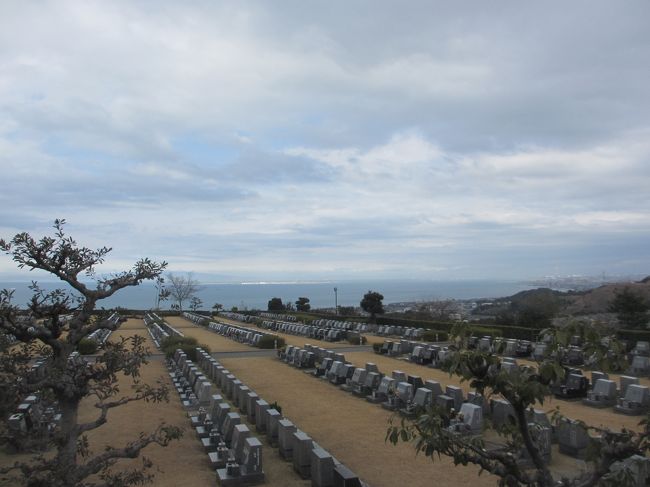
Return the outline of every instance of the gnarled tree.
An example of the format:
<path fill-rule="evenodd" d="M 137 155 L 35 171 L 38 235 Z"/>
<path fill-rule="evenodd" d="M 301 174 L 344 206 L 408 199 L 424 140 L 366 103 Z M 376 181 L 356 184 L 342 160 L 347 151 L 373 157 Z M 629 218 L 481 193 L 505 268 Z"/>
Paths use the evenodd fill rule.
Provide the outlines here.
<path fill-rule="evenodd" d="M 8 241 L 0 240 L 0 248 L 16 262 L 19 268 L 38 269 L 48 272 L 70 286 L 74 293 L 59 289 L 47 292 L 32 282 L 33 296 L 26 311 L 19 309 L 12 301 L 12 293 L 6 290 L 0 293 L 0 331 L 5 341 L 11 338 L 12 344 L 0 348 L 0 395 L 4 412 L 11 410 L 19 399 L 34 393 L 56 402 L 61 414 L 57 427 L 49 438 L 33 439 L 40 442 L 39 449 L 54 446 L 54 452 L 0 469 L 0 474 L 13 476 L 16 482 L 30 487 L 51 486 L 57 487 L 91 485 L 87 479 L 95 475 L 92 485 L 120 486 L 141 484 L 152 479 L 150 461 L 143 461 L 143 468 L 113 473 L 110 467 L 121 458 L 136 458 L 144 447 L 153 443 L 165 446 L 180 435 L 180 429 L 162 424 L 153 432 L 143 433 L 123 447 L 107 447 L 100 453 L 92 453 L 86 433 L 105 424 L 112 409 L 134 401 L 165 401 L 168 396 L 168 388 L 160 382 L 155 387 L 139 382 L 139 370 L 149 355 L 141 336 L 107 341 L 101 354 L 89 361 L 75 354 L 80 341 L 99 329 L 116 330 L 121 323 L 95 311 L 97 303 L 123 289 L 158 277 L 166 267 L 166 262 L 158 263 L 145 258 L 136 262 L 132 269 L 105 277 L 96 276 L 95 269 L 112 249 L 105 247 L 95 250 L 80 246 L 64 232 L 65 220 L 55 220 L 55 235 L 36 240 L 26 232 L 18 234 Z M 97 415 L 93 421 L 82 423 L 78 420 L 79 405 L 84 398 L 94 398 Z M 135 382 L 133 393 L 119 397 L 117 383 L 119 375 L 130 376 Z M 46 361 L 37 379 L 27 380 L 30 364 L 38 356 Z M 3 433 L 8 432 L 4 423 Z"/>

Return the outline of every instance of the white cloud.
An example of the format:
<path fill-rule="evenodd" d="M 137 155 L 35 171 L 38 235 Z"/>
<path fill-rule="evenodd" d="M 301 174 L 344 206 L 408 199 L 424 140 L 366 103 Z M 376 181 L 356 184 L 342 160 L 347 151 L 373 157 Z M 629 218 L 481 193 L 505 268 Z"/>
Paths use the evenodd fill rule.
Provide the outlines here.
<path fill-rule="evenodd" d="M 631 2 L 624 11 L 608 3 L 520 5 L 501 10 L 477 2 L 468 6 L 416 2 L 408 9 L 391 2 L 376 2 L 369 17 L 364 2 L 329 5 L 294 3 L 282 10 L 262 4 L 87 2 L 24 2 L 0 5 L 0 167 L 4 182 L 0 215 L 5 229 L 43 230 L 54 217 L 66 217 L 88 240 L 122 249 L 115 259 L 124 263 L 140 252 L 156 254 L 179 266 L 259 275 L 289 273 L 411 274 L 473 272 L 468 262 L 481 262 L 476 275 L 508 267 L 510 253 L 543 243 L 568 249 L 585 246 L 584 256 L 597 255 L 591 240 L 614 241 L 612 249 L 633 249 L 642 261 L 636 242 L 647 234 L 650 133 L 649 51 L 646 2 Z M 532 264 L 519 272 L 533 274 Z M 588 6 L 589 22 L 582 21 Z"/>

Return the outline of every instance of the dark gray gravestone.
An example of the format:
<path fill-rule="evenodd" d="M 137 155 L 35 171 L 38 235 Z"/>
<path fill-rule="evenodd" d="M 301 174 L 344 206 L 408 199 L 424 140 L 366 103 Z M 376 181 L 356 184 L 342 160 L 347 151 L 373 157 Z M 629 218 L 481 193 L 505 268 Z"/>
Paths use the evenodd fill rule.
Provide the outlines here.
<path fill-rule="evenodd" d="M 480 406 L 482 409 L 484 418 L 490 417 L 491 413 L 490 405 L 486 399 L 483 395 L 477 392 L 468 392 L 467 398 L 467 402 Z"/>
<path fill-rule="evenodd" d="M 397 382 L 395 383 L 403 382 L 407 382 L 407 374 L 402 371 L 398 370 L 393 370 L 392 374 L 392 378 Z"/>
<path fill-rule="evenodd" d="M 378 388 L 369 396 L 367 396 L 367 401 L 375 403 L 379 403 L 387 400 L 390 393 L 394 390 L 395 380 L 389 377 L 383 377 L 380 382 Z"/>
<path fill-rule="evenodd" d="M 432 391 L 426 388 L 422 387 L 417 389 L 413 401 L 415 406 L 424 409 L 430 408 L 433 403 L 433 395 Z"/>
<path fill-rule="evenodd" d="M 335 467 L 333 474 L 333 486 L 338 487 L 361 487 L 361 482 L 357 475 L 356 475 L 349 469 L 345 465 L 340 464 Z"/>
<path fill-rule="evenodd" d="M 595 383 L 593 389 L 588 392 L 587 397 L 582 400 L 583 404 L 588 406 L 600 408 L 609 407 L 615 405 L 617 401 L 617 390 L 616 383 L 613 381 L 605 379 L 598 379 Z"/>
<path fill-rule="evenodd" d="M 224 420 L 222 428 L 222 433 L 225 441 L 227 445 L 230 445 L 235 425 L 241 424 L 241 418 L 239 414 L 231 412 L 227 414 Z"/>
<path fill-rule="evenodd" d="M 265 432 L 266 428 L 266 418 L 265 411 L 269 408 L 269 404 L 264 399 L 259 399 L 255 404 L 255 418 L 256 430 L 259 432 Z"/>
<path fill-rule="evenodd" d="M 562 418 L 558 423 L 557 430 L 559 448 L 560 452 L 576 458 L 585 458 L 586 452 L 589 442 L 589 437 L 586 429 L 577 421 L 566 418 Z"/>
<path fill-rule="evenodd" d="M 442 386 L 441 385 L 438 381 L 432 380 L 426 380 L 423 387 L 424 387 L 432 391 L 432 393 L 434 400 L 438 396 L 443 394 Z"/>
<path fill-rule="evenodd" d="M 241 458 L 243 454 L 243 451 L 245 443 L 245 439 L 252 436 L 251 432 L 247 425 L 241 424 L 237 424 L 234 428 L 232 436 L 231 444 L 231 448 L 234 454 L 234 458 Z"/>
<path fill-rule="evenodd" d="M 294 470 L 304 479 L 309 479 L 311 475 L 311 452 L 314 446 L 311 438 L 305 433 L 299 430 L 292 434 L 293 448 L 293 453 L 292 457 Z"/>
<path fill-rule="evenodd" d="M 366 369 L 368 373 L 375 372 L 375 373 L 379 373 L 379 371 L 377 365 L 374 363 L 369 362 L 365 364 L 365 369 Z"/>
<path fill-rule="evenodd" d="M 292 435 L 297 430 L 295 425 L 289 419 L 283 419 L 278 422 L 278 443 L 279 453 L 282 458 L 286 460 L 292 460 L 293 448 Z"/>
<path fill-rule="evenodd" d="M 628 386 L 632 384 L 639 385 L 639 379 L 636 377 L 624 376 L 620 376 L 619 380 L 620 384 L 619 391 L 619 396 L 621 397 L 625 397 L 627 389 Z"/>
<path fill-rule="evenodd" d="M 277 444 L 278 436 L 278 432 L 279 422 L 282 418 L 282 414 L 275 409 L 270 408 L 266 410 L 266 432 L 267 438 L 269 442 L 272 446 Z"/>
<path fill-rule="evenodd" d="M 454 410 L 454 399 L 450 397 L 443 394 L 444 395 L 440 395 L 435 398 L 435 404 L 443 409 L 445 412 L 450 413 L 453 408 Z"/>
<path fill-rule="evenodd" d="M 647 387 L 634 384 L 630 384 L 627 388 L 625 396 L 623 399 L 619 399 L 618 404 L 614 407 L 614 411 L 628 415 L 639 415 L 645 413 L 650 405 L 650 389 Z"/>
<path fill-rule="evenodd" d="M 246 410 L 247 418 L 249 423 L 255 423 L 256 403 L 260 398 L 257 393 L 251 391 L 246 394 Z"/>
<path fill-rule="evenodd" d="M 507 425 L 516 425 L 516 415 L 513 407 L 508 401 L 501 399 L 491 399 L 491 416 L 494 427 L 497 428 Z"/>
<path fill-rule="evenodd" d="M 227 464 L 225 468 L 217 469 L 217 475 L 218 483 L 223 487 L 230 487 L 244 485 L 250 485 L 260 483 L 264 481 L 264 475 L 262 461 L 262 443 L 256 438 L 250 437 L 246 439 L 241 458 L 237 459 L 238 464 Z"/>
<path fill-rule="evenodd" d="M 454 398 L 454 407 L 458 412 L 463 402 L 463 392 L 461 388 L 453 385 L 447 385 L 445 391 L 445 395 Z"/>
<path fill-rule="evenodd" d="M 591 381 L 592 385 L 595 385 L 597 380 L 602 379 L 609 379 L 608 374 L 604 372 L 598 371 L 592 371 L 591 374 Z"/>
<path fill-rule="evenodd" d="M 231 410 L 230 405 L 224 402 L 225 403 L 219 403 L 217 408 L 217 412 L 215 418 L 213 418 L 213 422 L 219 431 L 223 432 L 222 426 L 225 419 Z"/>
<path fill-rule="evenodd" d="M 333 485 L 334 459 L 328 452 L 318 447 L 314 447 L 311 452 L 311 471 L 312 487 L 332 487 Z"/>
<path fill-rule="evenodd" d="M 247 398 L 248 393 L 251 392 L 250 388 L 247 386 L 242 384 L 239 388 L 238 395 L 238 406 L 242 414 L 247 414 L 247 407 L 248 403 Z"/>
<path fill-rule="evenodd" d="M 243 384 L 239 379 L 235 379 L 232 384 L 232 402 L 233 406 L 239 408 L 241 407 L 240 400 L 240 389 Z"/>

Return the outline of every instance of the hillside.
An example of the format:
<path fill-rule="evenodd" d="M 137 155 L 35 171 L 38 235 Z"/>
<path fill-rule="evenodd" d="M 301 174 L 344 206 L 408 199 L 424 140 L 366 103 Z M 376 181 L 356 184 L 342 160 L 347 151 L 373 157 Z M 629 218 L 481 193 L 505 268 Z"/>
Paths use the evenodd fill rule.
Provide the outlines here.
<path fill-rule="evenodd" d="M 645 278 L 644 280 L 637 282 L 609 284 L 581 293 L 571 295 L 567 295 L 567 305 L 563 311 L 563 314 L 596 314 L 608 312 L 608 307 L 617 292 L 620 292 L 627 287 L 650 302 L 650 278 Z"/>

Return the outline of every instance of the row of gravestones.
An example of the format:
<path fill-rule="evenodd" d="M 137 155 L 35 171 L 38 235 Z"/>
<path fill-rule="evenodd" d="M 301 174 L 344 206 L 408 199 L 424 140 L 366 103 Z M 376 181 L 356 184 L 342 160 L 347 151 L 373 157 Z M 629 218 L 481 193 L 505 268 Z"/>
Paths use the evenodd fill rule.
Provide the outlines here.
<path fill-rule="evenodd" d="M 396 393 L 395 381 L 404 382 L 404 372 L 394 371 L 392 378 L 384 377 L 376 369 L 376 365 L 368 363 L 365 369 L 355 368 L 350 377 L 350 370 L 343 355 L 332 351 L 306 344 L 304 348 L 288 347 L 285 353 L 279 353 L 280 358 L 297 367 L 303 367 L 304 361 L 299 358 L 310 353 L 316 362 L 316 369 L 305 371 L 316 376 L 324 377 L 335 383 L 340 383 L 342 377 L 345 376 L 345 385 L 341 383 L 341 388 L 348 387 L 348 390 L 358 396 L 366 396 L 367 401 L 386 403 L 386 407 L 395 407 L 396 400 L 389 400 L 390 396 L 398 396 L 397 401 L 407 399 L 407 385 L 402 385 L 401 394 Z M 453 386 L 447 386 L 443 395 L 441 384 L 427 380 L 423 387 L 417 388 L 409 407 L 399 410 L 404 414 L 413 414 L 413 407 L 425 407 L 434 402 L 449 411 L 456 406 L 456 402 L 462 402 L 460 412 L 448 427 L 454 431 L 471 433 L 473 429 L 466 424 L 482 421 L 483 416 L 490 417 L 494 426 L 498 427 L 508 424 L 514 424 L 515 418 L 514 408 L 506 401 L 501 399 L 493 399 L 487 404 L 484 397 L 479 394 L 470 392 L 465 402 L 462 398 L 462 390 Z M 534 441 L 543 456 L 549 461 L 551 453 L 551 442 L 558 442 L 561 453 L 580 457 L 585 455 L 589 439 L 588 434 L 580 422 L 565 418 L 554 429 L 544 411 L 530 409 L 527 414 L 529 430 Z M 418 378 L 408 376 L 405 381 L 412 385 L 418 383 Z M 480 417 L 477 408 L 467 408 L 463 411 L 463 404 L 478 406 L 481 410 Z M 331 371 L 334 362 L 341 362 Z M 641 469 L 638 478 L 645 478 Z M 524 453 L 521 460 L 526 460 Z M 475 428 L 475 432 L 483 428 Z"/>
<path fill-rule="evenodd" d="M 292 462 L 295 471 L 304 479 L 311 479 L 313 486 L 324 487 L 335 485 L 362 485 L 358 477 L 310 438 L 306 433 L 300 430 L 288 419 L 283 417 L 280 413 L 223 367 L 218 361 L 201 349 L 197 347 L 197 363 L 206 374 L 211 377 L 219 389 L 251 424 L 255 424 L 256 432 L 265 433 L 270 445 L 279 449 L 279 453 L 282 458 Z M 213 395 L 210 410 L 215 413 L 217 418 L 227 416 L 230 412 L 230 405 L 217 405 Z"/>
<path fill-rule="evenodd" d="M 145 313 L 143 320 L 148 331 L 151 337 L 154 342 L 156 347 L 160 349 L 162 340 L 169 337 L 169 333 L 162 328 L 156 321 L 150 313 Z"/>
<path fill-rule="evenodd" d="M 497 428 L 515 424 L 516 416 L 513 407 L 504 399 L 492 399 L 489 403 L 478 393 L 470 392 L 465 399 L 462 389 L 449 384 L 444 390 L 438 381 L 428 380 L 423 383 L 421 377 L 408 375 L 398 370 L 393 371 L 390 378 L 381 374 L 374 363 L 367 363 L 363 369 L 346 362 L 344 355 L 307 344 L 304 348 L 290 347 L 278 358 L 293 366 L 305 369 L 302 357 L 307 353 L 315 358 L 315 367 L 306 371 L 360 397 L 365 397 L 367 401 L 380 404 L 386 409 L 399 411 L 403 415 L 413 417 L 435 404 L 447 411 L 452 419 L 449 429 L 462 434 L 478 434 L 483 430 L 483 418 L 490 418 L 493 426 Z M 543 456 L 550 461 L 551 442 L 559 442 L 561 452 L 573 456 L 584 456 L 588 442 L 588 434 L 579 422 L 565 418 L 554 428 L 544 412 L 536 409 L 528 412 L 529 428 Z M 622 383 L 632 391 L 641 386 L 626 382 L 637 378 L 625 378 Z M 632 392 L 627 392 L 625 397 L 629 398 Z M 503 365 L 517 364 L 513 361 Z"/>
<path fill-rule="evenodd" d="M 260 316 L 264 318 L 269 318 L 273 320 L 276 320 L 292 322 L 296 322 L 296 317 L 292 315 L 281 314 L 266 312 L 260 312 L 259 315 Z"/>
<path fill-rule="evenodd" d="M 264 332 L 259 330 L 231 324 L 211 321 L 208 325 L 209 330 L 238 342 L 254 346 L 257 346 L 262 338 L 266 336 L 276 339 L 278 335 Z"/>
<path fill-rule="evenodd" d="M 206 315 L 200 315 L 202 314 L 186 311 L 183 312 L 183 317 L 190 320 L 191 321 L 195 324 L 200 324 L 201 322 L 205 320 L 209 320 L 210 317 Z"/>
<path fill-rule="evenodd" d="M 420 328 L 405 327 L 401 326 L 383 325 L 378 327 L 375 333 L 380 336 L 390 336 L 394 335 L 399 336 L 406 339 L 420 339 L 424 333 L 424 329 Z"/>
<path fill-rule="evenodd" d="M 167 322 L 158 315 L 152 312 L 147 312 L 144 317 L 144 321 L 147 326 L 152 326 L 151 323 L 155 323 L 169 336 L 174 336 L 183 337 L 184 335 L 182 332 L 173 327 Z"/>
<path fill-rule="evenodd" d="M 191 421 L 216 473 L 218 483 L 224 487 L 246 485 L 253 485 L 264 482 L 265 477 L 262 462 L 262 445 L 258 438 L 254 437 L 248 427 L 243 423 L 240 415 L 231 411 L 231 407 L 220 394 L 212 394 L 212 384 L 196 364 L 191 361 L 181 349 L 175 352 L 172 360 L 168 363 L 170 376 L 179 393 L 183 405 L 189 412 Z"/>
<path fill-rule="evenodd" d="M 397 342 L 390 340 L 385 340 L 377 353 L 393 357 L 397 357 L 401 355 L 408 354 L 408 360 L 414 363 L 432 368 L 440 368 L 453 352 L 449 347 L 445 346 L 430 344 L 427 345 L 422 343 L 404 339 Z"/>
<path fill-rule="evenodd" d="M 339 341 L 347 338 L 347 331 L 317 326 L 283 322 L 279 321 L 271 321 L 265 320 L 259 326 L 263 328 L 288 334 L 297 335 L 319 340 L 331 341 L 332 342 Z"/>
<path fill-rule="evenodd" d="M 364 323 L 344 321 L 335 320 L 331 319 L 322 319 L 318 319 L 312 320 L 311 325 L 323 328 L 331 328 L 339 330 L 350 331 L 355 331 L 364 333 L 376 330 L 376 325 L 372 325 Z"/>
<path fill-rule="evenodd" d="M 61 416 L 57 403 L 47 400 L 43 400 L 40 393 L 34 393 L 26 397 L 18 406 L 16 411 L 8 417 L 7 424 L 11 445 L 18 451 L 22 451 L 29 443 L 28 439 L 45 439 L 50 437 L 60 422 Z M 39 358 L 30 368 L 27 377 L 29 383 L 36 383 L 45 377 L 49 361 L 47 358 Z"/>
<path fill-rule="evenodd" d="M 499 350 L 504 357 L 531 357 L 535 360 L 540 361 L 546 357 L 550 343 L 547 339 L 533 343 L 527 340 L 506 339 L 499 337 L 484 336 L 480 338 L 472 337 L 470 340 L 470 346 L 486 353 L 495 353 Z M 586 357 L 581 347 L 580 337 L 572 337 L 577 339 L 566 347 L 560 347 L 552 353 L 552 357 L 558 360 L 562 365 L 569 366 L 583 366 L 590 358 Z"/>
<path fill-rule="evenodd" d="M 58 403 L 46 395 L 37 392 L 24 398 L 18 406 L 16 411 L 8 417 L 7 422 L 9 433 L 9 442 L 17 451 L 21 451 L 24 447 L 29 447 L 31 440 L 48 441 L 59 426 L 62 417 Z M 51 358 L 43 357 L 35 360 L 27 374 L 26 379 L 29 384 L 37 384 L 46 377 Z M 76 350 L 68 358 L 69 367 L 80 368 L 88 368 L 88 362 Z"/>
<path fill-rule="evenodd" d="M 227 318 L 230 319 L 246 323 L 255 323 L 260 319 L 255 316 L 251 315 L 245 315 L 240 313 L 227 311 L 222 311 L 218 313 L 218 314 Z"/>
<path fill-rule="evenodd" d="M 607 373 L 596 371 L 591 371 L 591 389 L 589 379 L 583 373 L 581 369 L 565 367 L 565 374 L 562 380 L 552 385 L 552 391 L 556 398 L 568 400 L 575 399 L 581 399 L 583 404 L 590 407 L 601 408 L 613 407 L 615 412 L 628 415 L 640 415 L 646 413 L 650 408 L 650 387 L 639 385 L 639 377 L 625 376 L 620 376 L 618 388 L 615 381 L 610 380 Z M 519 367 L 515 359 L 504 357 L 501 363 L 501 368 L 510 371 Z"/>
<path fill-rule="evenodd" d="M 88 335 L 86 338 L 95 341 L 99 347 L 103 347 L 106 342 L 111 334 L 112 334 L 112 330 L 104 328 L 99 328 Z M 105 321 L 105 323 L 111 326 L 116 327 L 120 320 L 120 317 L 118 313 L 114 311 Z"/>
<path fill-rule="evenodd" d="M 629 357 L 630 361 L 630 368 L 628 371 L 631 375 L 640 376 L 646 376 L 650 375 L 650 343 L 646 341 L 638 341 L 630 353 Z"/>
<path fill-rule="evenodd" d="M 366 399 L 368 402 L 381 404 L 383 408 L 412 417 L 436 403 L 446 409 L 452 419 L 449 425 L 452 431 L 464 434 L 479 434 L 483 427 L 483 404 L 487 404 L 482 396 L 472 395 L 474 402 L 465 400 L 462 389 L 456 386 L 448 385 L 443 393 L 441 383 L 431 380 L 423 381 L 421 377 L 409 375 L 399 370 L 394 370 L 391 377 L 384 376 L 378 369 L 376 364 L 369 362 L 362 368 L 347 362 L 343 354 L 306 344 L 303 348 L 288 346 L 284 353 L 279 353 L 279 358 L 290 365 L 305 369 L 309 373 L 340 387 L 340 389 Z M 304 356 L 311 357 L 308 361 L 303 360 Z M 313 368 L 304 365 L 311 362 Z"/>

